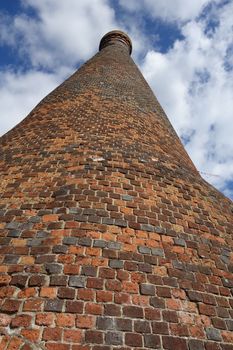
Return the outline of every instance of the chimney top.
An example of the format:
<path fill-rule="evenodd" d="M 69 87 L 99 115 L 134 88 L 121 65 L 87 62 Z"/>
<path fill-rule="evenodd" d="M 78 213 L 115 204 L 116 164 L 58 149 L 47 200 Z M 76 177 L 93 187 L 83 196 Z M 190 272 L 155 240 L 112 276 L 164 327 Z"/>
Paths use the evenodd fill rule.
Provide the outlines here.
<path fill-rule="evenodd" d="M 128 49 L 130 55 L 132 51 L 132 44 L 131 40 L 127 34 L 119 30 L 114 30 L 109 32 L 103 36 L 100 42 L 99 49 L 99 51 L 108 46 L 117 43 L 121 43 L 119 44 L 126 46 Z"/>

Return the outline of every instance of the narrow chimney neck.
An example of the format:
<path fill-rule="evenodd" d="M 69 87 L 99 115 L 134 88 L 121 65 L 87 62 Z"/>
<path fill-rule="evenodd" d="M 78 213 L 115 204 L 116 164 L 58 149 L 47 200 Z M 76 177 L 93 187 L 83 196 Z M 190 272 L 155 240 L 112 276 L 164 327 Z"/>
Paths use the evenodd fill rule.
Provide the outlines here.
<path fill-rule="evenodd" d="M 115 31 L 111 31 L 104 35 L 100 42 L 99 49 L 99 51 L 108 46 L 113 45 L 118 43 L 127 47 L 130 55 L 132 51 L 132 44 L 131 40 L 128 35 L 123 32 L 118 30 L 113 30 Z"/>

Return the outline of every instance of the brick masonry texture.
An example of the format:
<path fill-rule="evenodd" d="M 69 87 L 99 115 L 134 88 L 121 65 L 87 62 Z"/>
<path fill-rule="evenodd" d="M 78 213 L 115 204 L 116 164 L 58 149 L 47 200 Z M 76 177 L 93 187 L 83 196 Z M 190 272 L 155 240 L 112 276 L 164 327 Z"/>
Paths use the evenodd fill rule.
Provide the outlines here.
<path fill-rule="evenodd" d="M 158 102 L 129 55 L 129 40 L 121 33 L 110 33 L 99 52 L 68 79 L 39 103 L 23 121 L 0 139 L 0 350 L 127 350 L 132 349 L 233 350 L 233 255 L 232 251 L 233 203 L 203 180 L 198 173 Z"/>

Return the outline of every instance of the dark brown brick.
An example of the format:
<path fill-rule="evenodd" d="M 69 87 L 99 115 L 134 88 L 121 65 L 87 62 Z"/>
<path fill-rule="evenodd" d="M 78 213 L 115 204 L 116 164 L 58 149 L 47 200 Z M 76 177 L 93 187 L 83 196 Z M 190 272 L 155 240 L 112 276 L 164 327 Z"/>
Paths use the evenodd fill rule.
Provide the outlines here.
<path fill-rule="evenodd" d="M 198 306 L 200 314 L 203 314 L 209 316 L 215 316 L 216 314 L 216 310 L 214 306 L 213 308 L 213 306 L 200 303 L 199 304 Z"/>
<path fill-rule="evenodd" d="M 186 339 L 184 339 L 176 337 L 167 336 L 163 336 L 162 338 L 162 342 L 164 349 L 172 350 L 175 349 L 184 350 L 188 350 L 188 347 Z"/>
<path fill-rule="evenodd" d="M 65 286 L 67 285 L 68 277 L 69 276 L 61 275 L 53 275 L 52 277 L 51 275 L 50 281 L 50 285 L 53 286 Z"/>
<path fill-rule="evenodd" d="M 85 342 L 87 343 L 102 344 L 103 342 L 103 333 L 99 331 L 89 330 L 88 329 L 85 333 Z"/>
<path fill-rule="evenodd" d="M 32 316 L 30 315 L 24 314 L 20 314 L 22 315 L 17 315 L 16 317 L 12 319 L 11 326 L 11 328 L 23 327 L 24 328 L 29 328 L 31 324 L 32 318 Z"/>
<path fill-rule="evenodd" d="M 45 302 L 44 311 L 45 311 L 62 312 L 63 302 L 62 300 L 50 299 L 51 300 L 46 300 Z"/>
<path fill-rule="evenodd" d="M 176 323 L 178 322 L 178 319 L 176 311 L 164 310 L 162 311 L 163 319 L 164 321 Z"/>
<path fill-rule="evenodd" d="M 161 344 L 160 337 L 156 335 L 150 334 L 146 334 L 148 335 L 144 335 L 144 339 L 145 345 L 146 347 L 155 349 L 159 349 L 161 348 Z"/>
<path fill-rule="evenodd" d="M 197 301 L 198 302 L 203 300 L 203 297 L 201 293 L 193 291 L 187 291 L 187 294 L 190 301 L 195 301 L 195 302 Z"/>
<path fill-rule="evenodd" d="M 121 307 L 117 305 L 113 304 L 105 304 L 104 309 L 104 315 L 109 316 L 120 316 L 121 314 Z"/>
<path fill-rule="evenodd" d="M 13 275 L 10 284 L 13 285 L 14 285 L 20 288 L 25 287 L 28 279 L 28 276 L 26 275 Z"/>
<path fill-rule="evenodd" d="M 62 299 L 74 299 L 75 297 L 75 289 L 66 287 L 62 287 L 58 288 L 58 297 Z"/>
<path fill-rule="evenodd" d="M 81 272 L 82 275 L 96 277 L 97 273 L 97 267 L 91 266 L 83 266 Z"/>
<path fill-rule="evenodd" d="M 153 333 L 158 334 L 169 334 L 168 323 L 164 322 L 152 322 L 152 329 Z"/>
<path fill-rule="evenodd" d="M 204 342 L 200 340 L 195 339 L 191 339 L 191 341 L 190 339 L 188 343 L 189 349 L 190 350 L 205 350 Z"/>
<path fill-rule="evenodd" d="M 114 329 L 115 327 L 114 322 L 115 320 L 113 318 L 109 317 L 105 317 L 99 316 L 97 319 L 97 329 L 102 330 L 107 330 Z"/>
<path fill-rule="evenodd" d="M 156 308 L 164 309 L 165 307 L 165 300 L 162 298 L 155 297 L 151 297 L 150 300 L 150 305 Z"/>
<path fill-rule="evenodd" d="M 136 306 L 124 306 L 123 308 L 123 312 L 124 316 L 130 317 L 133 318 L 143 318 L 143 308 Z"/>
<path fill-rule="evenodd" d="M 0 311 L 3 311 L 2 312 L 11 314 L 12 313 L 16 313 L 19 309 L 21 302 L 17 300 L 11 299 L 6 299 L 3 303 L 1 307 Z"/>
<path fill-rule="evenodd" d="M 42 286 L 46 284 L 46 279 L 44 275 L 33 275 L 35 276 L 31 276 L 29 279 L 28 285 L 31 286 Z"/>
<path fill-rule="evenodd" d="M 119 332 L 107 332 L 105 336 L 105 338 L 106 344 L 113 345 L 122 345 L 123 343 L 123 333 Z"/>
<path fill-rule="evenodd" d="M 133 333 L 126 333 L 125 336 L 125 344 L 129 346 L 137 347 L 141 347 L 143 343 L 142 342 L 142 335 Z"/>
<path fill-rule="evenodd" d="M 225 323 L 224 319 L 216 317 L 214 318 L 211 319 L 211 320 L 214 327 L 220 329 L 224 329 L 228 328 L 226 326 L 226 321 Z"/>
<path fill-rule="evenodd" d="M 84 303 L 81 301 L 67 301 L 66 304 L 66 312 L 72 313 L 76 313 L 81 314 L 83 311 Z"/>
<path fill-rule="evenodd" d="M 151 331 L 150 327 L 150 323 L 147 321 L 135 321 L 134 324 L 134 331 L 138 333 L 150 333 Z"/>
<path fill-rule="evenodd" d="M 130 331 L 128 332 L 132 331 L 132 321 L 131 319 L 121 318 L 117 318 L 116 320 L 115 318 L 115 323 L 117 331 L 118 330 L 125 331 Z"/>
<path fill-rule="evenodd" d="M 167 287 L 157 287 L 156 290 L 157 292 L 157 296 L 160 297 L 171 298 L 171 289 Z"/>
<path fill-rule="evenodd" d="M 146 284 L 144 283 L 140 285 L 140 291 L 142 295 L 151 295 L 151 296 L 155 295 L 155 286 L 151 284 Z"/>

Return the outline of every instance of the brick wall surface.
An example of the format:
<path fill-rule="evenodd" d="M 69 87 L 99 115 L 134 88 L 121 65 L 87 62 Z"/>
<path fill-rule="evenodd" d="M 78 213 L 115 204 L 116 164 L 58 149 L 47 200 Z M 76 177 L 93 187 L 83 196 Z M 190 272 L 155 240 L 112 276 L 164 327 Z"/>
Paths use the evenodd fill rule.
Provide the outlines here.
<path fill-rule="evenodd" d="M 132 349 L 233 350 L 233 255 L 232 250 L 233 204 L 200 177 L 158 102 L 129 55 L 128 43 L 116 39 L 103 46 L 102 50 L 48 96 L 18 125 L 0 139 L 0 245 L 0 350 L 127 350 Z"/>

